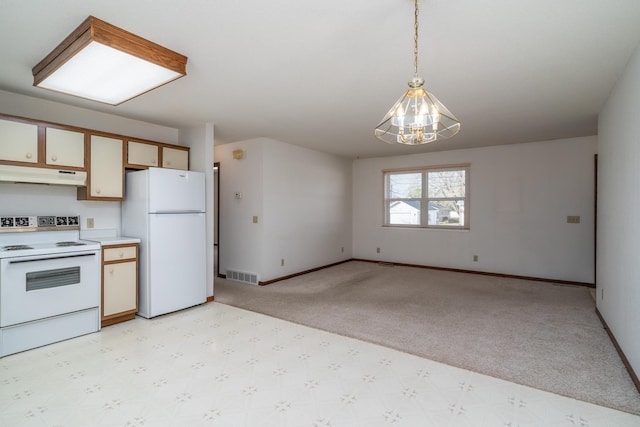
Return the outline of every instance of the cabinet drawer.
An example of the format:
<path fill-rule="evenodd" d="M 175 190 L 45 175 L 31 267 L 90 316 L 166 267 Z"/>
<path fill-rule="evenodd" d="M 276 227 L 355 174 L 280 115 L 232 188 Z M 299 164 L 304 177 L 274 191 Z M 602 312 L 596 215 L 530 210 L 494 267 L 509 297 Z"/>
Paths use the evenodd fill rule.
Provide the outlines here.
<path fill-rule="evenodd" d="M 136 259 L 136 246 L 125 246 L 127 247 L 105 248 L 103 252 L 103 262 L 117 261 L 121 260 L 130 259 Z"/>

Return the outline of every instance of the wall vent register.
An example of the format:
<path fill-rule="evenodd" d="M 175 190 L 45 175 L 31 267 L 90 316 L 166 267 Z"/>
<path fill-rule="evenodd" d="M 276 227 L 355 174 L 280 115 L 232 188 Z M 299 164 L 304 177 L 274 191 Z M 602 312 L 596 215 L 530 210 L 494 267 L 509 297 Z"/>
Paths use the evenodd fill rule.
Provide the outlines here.
<path fill-rule="evenodd" d="M 258 283 L 258 278 L 257 274 L 238 271 L 231 270 L 227 269 L 226 272 L 226 278 L 229 280 L 237 281 L 257 285 Z"/>

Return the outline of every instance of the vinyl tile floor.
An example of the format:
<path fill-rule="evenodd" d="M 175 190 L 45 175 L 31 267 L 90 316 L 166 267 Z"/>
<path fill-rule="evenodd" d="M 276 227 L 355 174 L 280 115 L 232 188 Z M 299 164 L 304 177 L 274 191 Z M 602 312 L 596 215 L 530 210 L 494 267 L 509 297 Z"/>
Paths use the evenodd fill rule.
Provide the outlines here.
<path fill-rule="evenodd" d="M 640 426 L 640 417 L 463 370 L 390 349 L 213 302 L 150 320 L 140 318 L 106 328 L 98 332 L 0 359 L 0 426 L 320 426 L 324 427 L 381 426 L 522 426 L 613 427 Z"/>

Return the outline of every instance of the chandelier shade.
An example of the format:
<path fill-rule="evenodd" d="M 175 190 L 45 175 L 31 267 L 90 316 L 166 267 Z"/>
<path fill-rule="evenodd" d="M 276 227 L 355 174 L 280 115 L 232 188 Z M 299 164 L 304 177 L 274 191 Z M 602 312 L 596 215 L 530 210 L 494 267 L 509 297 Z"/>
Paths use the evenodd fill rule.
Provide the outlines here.
<path fill-rule="evenodd" d="M 41 61 L 32 70 L 35 86 L 112 105 L 117 105 L 181 77 L 186 75 L 187 57 L 89 15 L 89 17 Z"/>
<path fill-rule="evenodd" d="M 428 143 L 436 140 L 450 138 L 460 131 L 460 123 L 452 113 L 432 94 L 422 87 L 422 79 L 414 78 L 409 84 L 410 88 L 392 107 L 375 129 L 374 133 L 377 138 L 389 144 L 398 143 L 409 145 L 416 145 Z"/>
<path fill-rule="evenodd" d="M 374 135 L 382 141 L 391 144 L 398 143 L 408 145 L 418 145 L 452 137 L 460 131 L 460 122 L 435 96 L 423 88 L 424 80 L 418 76 L 418 32 L 419 28 L 418 19 L 418 0 L 414 0 L 415 4 L 414 67 L 414 76 L 409 82 L 409 89 L 391 108 L 374 130 Z"/>

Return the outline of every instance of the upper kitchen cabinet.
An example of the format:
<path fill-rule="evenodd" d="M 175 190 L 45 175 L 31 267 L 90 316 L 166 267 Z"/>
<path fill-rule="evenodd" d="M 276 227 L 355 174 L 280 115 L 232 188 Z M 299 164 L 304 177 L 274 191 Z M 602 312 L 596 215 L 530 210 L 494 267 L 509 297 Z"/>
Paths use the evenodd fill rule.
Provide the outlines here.
<path fill-rule="evenodd" d="M 150 167 L 159 167 L 159 145 L 157 144 L 130 140 L 127 144 L 127 158 L 126 167 L 136 169 Z"/>
<path fill-rule="evenodd" d="M 45 164 L 52 166 L 60 166 L 85 169 L 85 134 L 81 132 L 48 127 L 46 129 L 45 143 L 46 157 Z"/>
<path fill-rule="evenodd" d="M 91 134 L 89 144 L 89 162 L 87 183 L 87 187 L 82 187 L 78 188 L 78 199 L 83 200 L 106 200 L 121 201 L 124 197 L 124 139 L 103 136 Z"/>
<path fill-rule="evenodd" d="M 172 146 L 174 147 L 162 146 L 162 167 L 176 169 L 189 170 L 189 147 L 184 147 Z"/>
<path fill-rule="evenodd" d="M 124 167 L 132 169 L 145 169 L 149 167 L 159 167 L 188 170 L 189 164 L 189 148 L 180 146 L 153 142 L 154 141 L 144 141 L 129 140 L 127 143 L 126 163 Z"/>
<path fill-rule="evenodd" d="M 38 163 L 38 126 L 35 124 L 11 120 L 0 119 L 0 161 L 6 163 L 29 164 L 33 165 Z"/>

